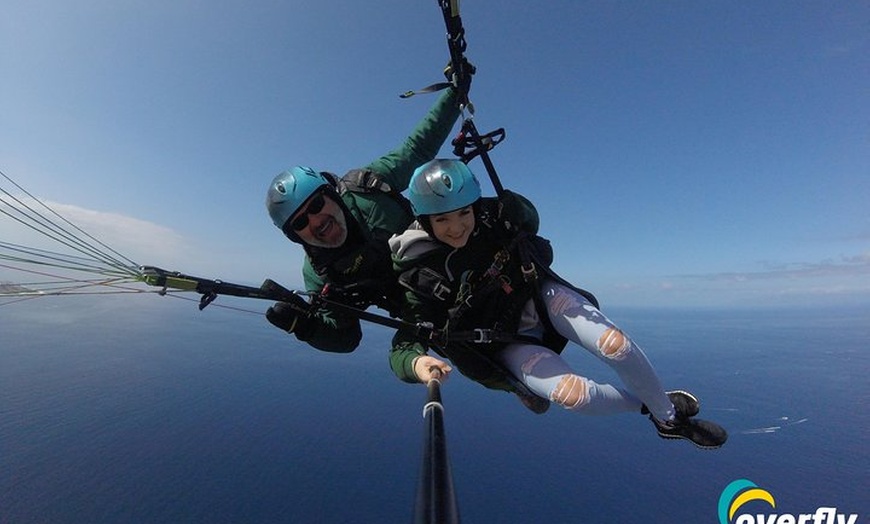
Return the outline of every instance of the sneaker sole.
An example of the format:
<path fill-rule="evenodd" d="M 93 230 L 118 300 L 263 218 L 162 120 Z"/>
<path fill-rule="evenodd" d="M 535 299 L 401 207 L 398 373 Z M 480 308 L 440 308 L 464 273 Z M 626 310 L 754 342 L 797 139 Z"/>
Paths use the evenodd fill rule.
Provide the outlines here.
<path fill-rule="evenodd" d="M 700 449 L 711 450 L 720 448 L 727 440 L 728 436 L 726 430 L 720 426 L 712 422 L 700 419 L 694 419 L 694 422 L 701 422 L 705 426 L 713 426 L 722 433 L 721 438 L 721 443 L 713 445 L 705 445 L 697 442 L 688 436 L 668 433 L 663 433 L 657 430 L 658 435 L 662 438 L 673 440 L 687 440 Z"/>

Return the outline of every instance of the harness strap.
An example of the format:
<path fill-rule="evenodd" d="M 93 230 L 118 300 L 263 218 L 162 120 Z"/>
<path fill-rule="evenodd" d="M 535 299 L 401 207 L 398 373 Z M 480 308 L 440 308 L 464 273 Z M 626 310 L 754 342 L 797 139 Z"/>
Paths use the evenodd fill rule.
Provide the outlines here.
<path fill-rule="evenodd" d="M 527 283 L 536 284 L 538 279 L 538 274 L 535 262 L 529 251 L 529 234 L 521 233 L 512 243 L 516 248 L 519 255 L 521 265 L 520 269 L 524 279 Z"/>
<path fill-rule="evenodd" d="M 451 82 L 438 82 L 440 83 L 435 83 L 420 89 L 407 91 L 399 95 L 403 99 L 409 98 L 416 95 L 432 93 L 440 91 L 450 87 L 453 85 Z"/>
<path fill-rule="evenodd" d="M 343 194 L 347 192 L 366 194 L 381 193 L 386 195 L 393 199 L 409 216 L 413 216 L 410 201 L 388 183 L 383 176 L 369 169 L 352 169 L 340 178 L 336 178 L 336 183 L 339 194 Z"/>
<path fill-rule="evenodd" d="M 542 340 L 535 337 L 513 333 L 497 329 L 477 328 L 471 330 L 449 331 L 436 331 L 436 335 L 432 339 L 433 349 L 440 355 L 446 358 L 451 358 L 450 350 L 443 351 L 450 342 L 459 343 L 466 343 L 477 346 L 495 343 L 526 343 L 540 345 Z M 484 347 L 471 349 L 478 355 L 488 356 L 488 350 Z M 501 367 L 497 364 L 492 364 Z"/>
<path fill-rule="evenodd" d="M 452 289 L 448 280 L 432 269 L 425 267 L 415 267 L 400 274 L 398 280 L 400 285 L 416 293 L 423 293 L 430 297 L 443 302 L 448 300 L 452 293 Z"/>
<path fill-rule="evenodd" d="M 447 331 L 446 340 L 453 342 L 470 342 L 476 344 L 487 344 L 495 342 L 505 342 L 503 343 L 515 342 L 522 339 L 518 338 L 518 335 L 497 329 L 479 328 L 475 328 L 471 330 L 453 331 Z"/>
<path fill-rule="evenodd" d="M 457 299 L 458 305 L 451 313 L 451 319 L 459 320 L 473 305 L 475 294 L 491 292 L 493 288 L 501 288 L 505 295 L 510 295 L 514 290 L 508 279 L 504 278 L 503 271 L 511 258 L 511 250 L 515 248 L 518 252 L 521 264 L 520 269 L 525 282 L 533 285 L 537 283 L 538 273 L 534 262 L 525 247 L 526 235 L 521 234 L 512 241 L 509 246 L 497 251 L 493 258 L 493 262 L 476 284 L 475 289 L 466 281 L 461 285 Z M 538 294 L 533 292 L 533 296 Z"/>
<path fill-rule="evenodd" d="M 504 129 L 499 129 L 481 136 L 473 121 L 474 106 L 468 98 L 467 83 L 463 80 L 469 78 L 475 71 L 474 66 L 470 64 L 465 55 L 467 43 L 457 0 L 438 0 L 447 31 L 447 43 L 450 56 L 449 81 L 445 83 L 436 83 L 419 90 L 411 90 L 400 95 L 401 98 L 408 98 L 417 94 L 434 92 L 453 86 L 459 94 L 461 108 L 469 114 L 464 120 L 458 143 L 454 140 L 454 152 L 466 163 L 473 158 L 479 156 L 488 174 L 497 195 L 501 195 L 504 190 L 495 168 L 487 152 L 504 139 Z"/>
<path fill-rule="evenodd" d="M 338 180 L 338 184 L 339 190 L 342 194 L 347 191 L 363 193 L 368 193 L 378 191 L 388 193 L 393 191 L 387 182 L 381 176 L 369 169 L 353 169 Z"/>

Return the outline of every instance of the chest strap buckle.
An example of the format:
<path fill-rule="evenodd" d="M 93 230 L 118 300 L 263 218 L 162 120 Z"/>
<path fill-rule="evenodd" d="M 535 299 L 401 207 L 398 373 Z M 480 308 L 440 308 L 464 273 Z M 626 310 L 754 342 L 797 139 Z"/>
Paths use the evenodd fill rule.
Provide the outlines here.
<path fill-rule="evenodd" d="M 432 293 L 438 300 L 444 301 L 448 299 L 452 289 L 440 282 L 437 282 L 432 291 Z"/>
<path fill-rule="evenodd" d="M 472 341 L 474 343 L 482 344 L 489 343 L 493 341 L 491 329 L 475 328 L 473 331 L 474 337 Z"/>

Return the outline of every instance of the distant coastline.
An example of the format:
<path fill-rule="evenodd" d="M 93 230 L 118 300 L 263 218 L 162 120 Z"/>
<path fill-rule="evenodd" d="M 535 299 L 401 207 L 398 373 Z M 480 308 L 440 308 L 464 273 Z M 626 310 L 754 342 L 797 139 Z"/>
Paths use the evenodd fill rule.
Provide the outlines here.
<path fill-rule="evenodd" d="M 25 287 L 11 282 L 0 282 L 0 293 L 4 294 L 21 293 L 35 293 L 35 291 L 31 289 Z"/>

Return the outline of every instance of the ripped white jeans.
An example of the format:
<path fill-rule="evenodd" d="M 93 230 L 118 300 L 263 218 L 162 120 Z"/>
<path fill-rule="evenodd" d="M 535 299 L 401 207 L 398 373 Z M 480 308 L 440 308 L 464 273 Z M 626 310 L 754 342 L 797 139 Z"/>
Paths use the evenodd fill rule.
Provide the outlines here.
<path fill-rule="evenodd" d="M 606 384 L 599 384 L 574 372 L 560 356 L 549 349 L 540 345 L 525 343 L 512 343 L 497 354 L 497 359 L 535 394 L 583 414 L 602 415 L 626 412 L 639 412 L 643 403 L 657 419 L 668 420 L 674 416 L 674 408 L 664 391 L 657 375 L 643 351 L 584 297 L 570 288 L 546 278 L 541 283 L 542 296 L 550 320 L 558 333 L 582 347 L 614 370 L 624 384 L 624 388 Z"/>

